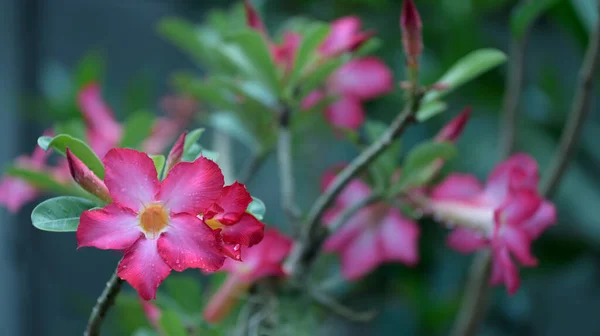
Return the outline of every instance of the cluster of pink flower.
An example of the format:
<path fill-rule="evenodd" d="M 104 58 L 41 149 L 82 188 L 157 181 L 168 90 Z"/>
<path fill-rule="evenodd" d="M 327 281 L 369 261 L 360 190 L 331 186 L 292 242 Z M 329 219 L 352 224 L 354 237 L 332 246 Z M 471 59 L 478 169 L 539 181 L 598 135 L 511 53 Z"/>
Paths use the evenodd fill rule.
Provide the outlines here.
<path fill-rule="evenodd" d="M 86 86 L 78 93 L 77 102 L 86 126 L 85 133 L 86 139 L 91 148 L 99 157 L 103 157 L 110 149 L 118 146 L 123 134 L 123 127 L 116 119 L 112 111 L 101 96 L 100 86 L 94 82 Z M 190 99 L 179 97 L 170 97 L 165 102 L 165 110 L 171 116 L 157 119 L 150 135 L 143 145 L 144 150 L 152 154 L 158 154 L 165 150 L 183 129 L 191 118 L 191 114 L 186 112 L 195 108 L 191 106 L 180 106 Z M 12 212 L 16 212 L 25 204 L 32 201 L 41 193 L 40 189 L 21 179 L 5 175 L 0 182 L 0 203 Z M 15 162 L 18 167 L 44 172 L 50 172 L 57 182 L 63 184 L 69 184 L 69 171 L 66 159 L 59 161 L 56 166 L 50 167 L 47 162 L 50 153 L 37 146 L 32 155 L 19 157 Z M 53 132 L 49 130 L 43 134 L 50 136 Z"/>
<path fill-rule="evenodd" d="M 325 83 L 324 87 L 316 89 L 305 98 L 302 104 L 303 110 L 309 110 L 328 96 L 333 96 L 337 99 L 327 106 L 324 111 L 326 118 L 331 125 L 340 128 L 358 130 L 365 120 L 365 115 L 362 102 L 376 98 L 391 91 L 394 85 L 392 72 L 383 61 L 375 57 L 359 57 L 351 60 L 343 65 L 330 76 Z M 373 32 L 361 32 L 362 23 L 357 16 L 348 16 L 333 21 L 330 25 L 330 33 L 320 46 L 318 50 L 321 62 L 344 53 L 354 51 L 373 36 Z M 281 45 L 276 44 L 270 40 L 264 24 L 249 1 L 245 1 L 248 26 L 262 33 L 269 43 L 274 61 L 286 71 L 293 67 L 295 57 L 302 37 L 297 33 L 288 31 L 284 33 Z"/>

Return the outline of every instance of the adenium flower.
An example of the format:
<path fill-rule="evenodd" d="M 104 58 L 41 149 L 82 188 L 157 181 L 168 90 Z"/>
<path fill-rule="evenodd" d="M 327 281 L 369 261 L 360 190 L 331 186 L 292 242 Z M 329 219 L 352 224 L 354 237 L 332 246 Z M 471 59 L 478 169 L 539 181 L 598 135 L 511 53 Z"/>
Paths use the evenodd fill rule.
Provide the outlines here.
<path fill-rule="evenodd" d="M 286 275 L 282 268 L 281 264 L 290 252 L 292 247 L 292 240 L 274 229 L 267 229 L 264 234 L 264 239 L 258 244 L 250 248 L 242 247 L 244 258 L 244 262 L 227 259 L 221 269 L 228 273 L 226 280 L 213 296 L 212 296 L 204 310 L 203 315 L 206 321 L 210 323 L 216 323 L 222 320 L 230 311 L 234 306 L 239 298 L 248 290 L 253 283 L 262 278 L 272 276 L 281 277 Z"/>
<path fill-rule="evenodd" d="M 470 253 L 483 248 L 491 248 L 493 257 L 493 267 L 490 281 L 492 285 L 505 284 L 509 293 L 516 293 L 520 283 L 517 269 L 514 263 L 515 258 L 522 266 L 533 267 L 537 265 L 537 260 L 530 252 L 532 242 L 556 221 L 556 210 L 552 203 L 543 199 L 537 190 L 539 175 L 537 163 L 527 154 L 519 153 L 498 165 L 489 176 L 486 185 L 482 186 L 474 176 L 465 174 L 453 174 L 449 176 L 433 190 L 425 207 L 436 219 L 456 227 L 448 237 L 448 245 L 461 253 Z"/>
<path fill-rule="evenodd" d="M 374 31 L 361 32 L 362 21 L 356 16 L 348 16 L 337 19 L 331 22 L 331 31 L 326 39 L 319 48 L 319 51 L 322 55 L 327 57 L 336 56 L 343 53 L 354 51 L 374 35 Z"/>
<path fill-rule="evenodd" d="M 351 280 L 356 280 L 371 272 L 380 265 L 386 262 L 401 262 L 410 266 L 416 265 L 419 261 L 418 248 L 419 228 L 414 221 L 405 218 L 399 210 L 382 201 L 362 208 L 336 232 L 325 241 L 324 251 L 340 253 L 341 257 L 342 273 L 345 278 Z M 364 182 L 357 178 L 349 183 L 336 199 L 334 206 L 325 213 L 323 220 L 327 226 L 333 225 L 344 210 L 351 207 L 370 195 L 373 190 Z M 334 173 L 328 172 L 324 175 L 323 182 L 325 188 L 334 180 Z"/>
<path fill-rule="evenodd" d="M 246 211 L 252 200 L 250 193 L 246 190 L 245 186 L 236 181 L 231 185 L 224 187 L 217 201 L 201 217 L 205 223 L 219 234 L 223 242 L 223 251 L 225 255 L 236 260 L 242 260 L 241 251 L 241 246 L 250 247 L 260 242 L 263 238 L 265 225 L 257 219 L 251 214 Z"/>
<path fill-rule="evenodd" d="M 82 213 L 77 231 L 78 247 L 91 246 L 102 249 L 124 250 L 124 256 L 118 266 L 118 276 L 132 285 L 144 300 L 155 299 L 157 287 L 169 274 L 171 270 L 182 271 L 188 268 L 199 268 L 209 271 L 215 271 L 222 266 L 225 258 L 220 249 L 220 237 L 196 215 L 205 212 L 218 199 L 223 187 L 224 178 L 217 164 L 201 156 L 193 162 L 179 162 L 171 169 L 163 182 L 159 181 L 153 161 L 144 153 L 129 149 L 110 149 L 103 160 L 106 171 L 104 182 L 113 202 L 101 209 L 86 211 Z"/>

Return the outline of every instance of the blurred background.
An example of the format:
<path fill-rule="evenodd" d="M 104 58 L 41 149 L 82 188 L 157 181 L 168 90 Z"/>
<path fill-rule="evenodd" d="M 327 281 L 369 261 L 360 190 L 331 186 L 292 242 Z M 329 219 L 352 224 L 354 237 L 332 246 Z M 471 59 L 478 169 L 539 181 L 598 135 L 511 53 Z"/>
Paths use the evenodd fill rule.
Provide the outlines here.
<path fill-rule="evenodd" d="M 156 26 L 161 17 L 176 16 L 200 23 L 211 10 L 228 8 L 233 2 L 221 0 L 0 0 L 0 163 L 5 166 L 19 154 L 31 152 L 38 136 L 50 124 L 54 115 L 45 104 L 37 104 L 39 98 L 61 95 L 72 69 L 91 51 L 104 60 L 103 94 L 121 120 L 135 108 L 144 107 L 162 113 L 158 101 L 170 91 L 168 77 L 175 70 L 197 69 L 184 54 L 158 36 Z M 481 335 L 600 335 L 597 319 L 600 303 L 600 149 L 600 115 L 595 99 L 575 157 L 555 197 L 560 222 L 534 244 L 534 253 L 541 261 L 539 268 L 521 270 L 524 285 L 510 298 L 504 288 L 495 289 Z M 29 216 L 34 205 L 25 206 L 16 216 L 0 209 L 0 298 L 0 335 L 79 335 L 83 329 L 90 309 L 119 259 L 119 254 L 92 249 L 76 250 L 75 235 L 43 232 L 32 227 Z M 444 247 L 445 230 L 432 222 L 422 221 L 421 264 L 412 270 L 400 265 L 385 265 L 358 283 L 345 284 L 345 303 L 354 308 L 375 308 L 380 312 L 375 320 L 366 324 L 353 324 L 329 316 L 319 325 L 323 335 L 442 335 L 448 331 L 456 312 L 471 256 L 462 256 Z M 598 19 L 593 0 L 556 0 L 530 31 L 526 50 L 523 92 L 519 107 L 517 149 L 531 153 L 539 162 L 542 172 L 548 165 L 567 116 L 579 68 L 591 29 Z M 517 0 L 416 0 L 424 25 L 423 83 L 431 83 L 460 57 L 475 49 L 491 47 L 508 52 L 510 41 L 509 19 Z M 475 112 L 458 144 L 460 156 L 450 163 L 454 170 L 472 172 L 483 178 L 498 161 L 498 133 L 506 73 L 506 65 L 487 73 L 448 97 L 449 111 L 408 131 L 403 140 L 404 149 L 436 133 L 440 126 L 465 106 L 470 104 Z M 401 0 L 266 0 L 252 2 L 259 8 L 272 34 L 278 32 L 283 21 L 291 17 L 304 16 L 328 21 L 344 15 L 359 14 L 366 28 L 375 29 L 383 42 L 376 52 L 393 70 L 397 81 L 402 80 L 404 63 L 398 24 Z M 339 138 L 326 134 L 301 140 L 295 155 L 300 206 L 306 210 L 317 196 L 320 174 L 330 165 L 353 158 L 355 152 Z M 267 204 L 267 222 L 276 225 L 284 219 L 279 204 L 275 159 L 271 156 L 248 188 Z M 368 104 L 368 118 L 389 122 L 402 107 L 400 90 Z M 243 146 L 236 143 L 236 167 L 241 167 L 248 156 Z M 105 335 L 119 335 L 127 333 L 112 319 Z"/>

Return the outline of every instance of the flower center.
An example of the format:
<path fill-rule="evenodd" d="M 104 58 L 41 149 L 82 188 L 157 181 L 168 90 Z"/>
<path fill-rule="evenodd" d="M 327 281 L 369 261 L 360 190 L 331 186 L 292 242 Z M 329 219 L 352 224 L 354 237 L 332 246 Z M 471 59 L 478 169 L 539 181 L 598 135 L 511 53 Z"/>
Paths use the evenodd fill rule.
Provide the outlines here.
<path fill-rule="evenodd" d="M 162 205 L 158 204 L 152 204 L 144 209 L 140 216 L 140 225 L 143 231 L 148 239 L 154 239 L 158 237 L 164 230 L 168 225 L 169 217 L 167 212 Z"/>
<path fill-rule="evenodd" d="M 206 219 L 205 222 L 210 228 L 214 230 L 217 229 L 223 228 L 223 224 L 218 221 L 217 219 L 212 218 L 210 219 Z"/>

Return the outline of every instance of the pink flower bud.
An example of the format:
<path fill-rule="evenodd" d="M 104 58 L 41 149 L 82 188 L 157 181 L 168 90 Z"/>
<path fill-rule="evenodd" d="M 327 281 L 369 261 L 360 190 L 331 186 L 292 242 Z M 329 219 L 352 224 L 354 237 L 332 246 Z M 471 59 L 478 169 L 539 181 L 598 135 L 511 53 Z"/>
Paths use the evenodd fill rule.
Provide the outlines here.
<path fill-rule="evenodd" d="M 183 155 L 185 140 L 188 132 L 186 131 L 181 135 L 173 146 L 167 157 L 165 175 L 178 163 L 181 161 Z"/>
<path fill-rule="evenodd" d="M 453 119 L 442 128 L 435 138 L 437 142 L 449 141 L 452 142 L 456 141 L 463 131 L 465 126 L 468 121 L 472 111 L 471 107 L 467 107 Z"/>
<path fill-rule="evenodd" d="M 246 14 L 247 26 L 265 35 L 268 33 L 263 22 L 255 8 L 251 4 L 249 0 L 245 0 L 244 5 Z"/>
<path fill-rule="evenodd" d="M 97 176 L 78 158 L 67 148 L 66 153 L 67 158 L 71 175 L 77 184 L 81 186 L 85 190 L 101 199 L 109 203 L 113 201 L 107 187 L 101 179 Z"/>
<path fill-rule="evenodd" d="M 403 46 L 409 62 L 409 66 L 416 66 L 417 58 L 421 55 L 423 47 L 422 38 L 422 23 L 418 12 L 413 0 L 405 0 L 402 10 L 400 21 L 400 26 L 402 30 L 402 38 Z"/>

